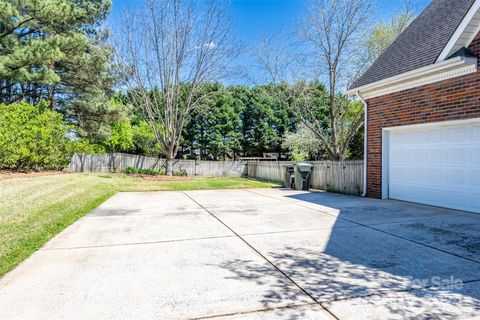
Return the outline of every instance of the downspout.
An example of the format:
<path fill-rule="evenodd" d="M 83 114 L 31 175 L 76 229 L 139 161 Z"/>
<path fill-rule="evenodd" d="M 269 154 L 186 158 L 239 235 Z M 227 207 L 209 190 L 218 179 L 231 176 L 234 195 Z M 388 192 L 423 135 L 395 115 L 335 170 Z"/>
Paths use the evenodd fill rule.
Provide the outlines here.
<path fill-rule="evenodd" d="M 364 165 L 363 172 L 363 192 L 361 196 L 365 197 L 367 193 L 367 165 L 368 153 L 367 155 L 368 150 L 367 141 L 368 141 L 367 137 L 368 133 L 368 114 L 367 110 L 368 106 L 367 102 L 361 96 L 359 91 L 356 91 L 356 95 L 363 104 L 364 106 L 364 162 L 363 167 Z"/>

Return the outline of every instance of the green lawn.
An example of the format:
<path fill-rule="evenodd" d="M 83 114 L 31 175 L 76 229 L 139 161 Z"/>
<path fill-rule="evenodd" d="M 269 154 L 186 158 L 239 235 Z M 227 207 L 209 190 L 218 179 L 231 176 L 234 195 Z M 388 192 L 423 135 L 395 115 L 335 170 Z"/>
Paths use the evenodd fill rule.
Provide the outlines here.
<path fill-rule="evenodd" d="M 78 174 L 74 173 L 46 176 L 0 180 L 0 277 L 12 269 L 38 249 L 42 247 L 48 240 L 69 225 L 98 206 L 117 192 L 124 191 L 194 190 L 199 189 L 224 189 L 270 187 L 274 186 L 273 184 L 238 178 L 203 178 L 180 181 L 153 181 L 120 174 Z"/>

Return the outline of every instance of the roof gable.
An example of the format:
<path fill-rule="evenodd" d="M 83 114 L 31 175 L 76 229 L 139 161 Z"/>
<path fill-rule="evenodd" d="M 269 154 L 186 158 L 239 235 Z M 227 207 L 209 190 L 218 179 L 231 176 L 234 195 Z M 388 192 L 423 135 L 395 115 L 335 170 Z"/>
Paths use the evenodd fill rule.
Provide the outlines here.
<path fill-rule="evenodd" d="M 353 83 L 350 90 L 360 87 L 430 65 L 435 63 L 443 53 L 448 44 L 452 44 L 452 38 L 476 1 L 474 0 L 433 0 L 427 7 L 385 51 L 360 78 Z M 449 50 L 448 54 L 458 46 L 457 40 Z"/>

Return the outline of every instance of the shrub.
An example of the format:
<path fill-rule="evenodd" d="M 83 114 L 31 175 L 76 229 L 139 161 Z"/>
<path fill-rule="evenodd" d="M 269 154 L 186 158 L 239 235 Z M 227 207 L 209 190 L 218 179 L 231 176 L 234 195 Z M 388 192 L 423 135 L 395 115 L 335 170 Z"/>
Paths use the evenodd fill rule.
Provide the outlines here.
<path fill-rule="evenodd" d="M 128 167 L 123 171 L 127 174 L 139 174 L 158 175 L 164 175 L 165 173 L 165 169 L 163 168 L 159 170 L 155 169 L 147 169 L 132 167 Z"/>
<path fill-rule="evenodd" d="M 149 124 L 145 121 L 141 121 L 137 124 L 132 126 L 133 134 L 134 153 L 141 154 L 151 156 L 158 156 L 161 152 L 161 148 L 156 139 L 153 131 Z M 161 128 L 159 126 L 157 131 L 162 132 Z"/>
<path fill-rule="evenodd" d="M 71 141 L 68 137 L 71 127 L 66 124 L 59 113 L 47 109 L 45 105 L 41 104 L 36 106 L 26 103 L 15 103 L 10 105 L 0 104 L 0 169 L 30 170 L 33 169 L 62 169 L 69 163 L 72 149 L 71 145 Z"/>
<path fill-rule="evenodd" d="M 133 132 L 132 127 L 130 123 L 125 121 L 119 121 L 112 124 L 111 130 L 111 134 L 109 138 L 105 143 L 109 151 L 116 152 L 127 152 L 131 150 L 134 146 L 133 141 Z"/>
<path fill-rule="evenodd" d="M 71 145 L 71 152 L 69 153 L 90 154 L 102 154 L 106 152 L 105 148 L 103 145 L 99 144 L 93 144 L 89 142 L 89 141 L 85 139 L 80 139 L 82 140 L 77 140 L 72 142 Z"/>
<path fill-rule="evenodd" d="M 179 176 L 186 177 L 187 175 L 187 173 L 185 169 L 181 169 L 181 170 L 177 172 L 173 172 L 174 177 L 175 176 Z"/>

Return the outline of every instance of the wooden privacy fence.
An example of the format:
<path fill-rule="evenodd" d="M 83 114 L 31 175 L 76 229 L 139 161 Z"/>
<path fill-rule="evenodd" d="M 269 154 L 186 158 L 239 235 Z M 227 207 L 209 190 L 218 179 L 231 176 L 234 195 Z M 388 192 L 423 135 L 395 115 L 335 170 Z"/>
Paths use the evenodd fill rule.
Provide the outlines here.
<path fill-rule="evenodd" d="M 311 187 L 315 189 L 319 189 L 355 195 L 360 195 L 363 191 L 363 160 L 355 160 L 353 161 L 340 161 L 336 162 L 330 161 L 307 161 L 313 165 L 311 176 Z M 285 162 L 248 162 L 247 166 L 248 170 L 248 177 L 272 182 L 283 183 L 285 178 L 286 165 L 296 163 L 294 162 Z"/>
<path fill-rule="evenodd" d="M 74 154 L 68 169 L 74 172 L 122 172 L 128 167 L 134 167 L 144 169 L 160 169 L 165 167 L 165 159 L 144 156 L 119 153 L 108 153 L 106 154 Z M 246 162 L 240 161 L 207 161 L 185 160 L 179 160 L 175 159 L 173 162 L 173 172 L 179 172 L 184 169 L 188 176 L 213 177 L 237 177 L 246 176 Z"/>
<path fill-rule="evenodd" d="M 282 184 L 285 179 L 286 165 L 296 163 L 283 161 L 279 162 L 255 162 L 233 161 L 207 161 L 185 160 L 173 160 L 173 172 L 185 171 L 188 176 L 211 177 L 238 177 L 247 176 L 255 179 L 274 182 Z M 311 188 L 349 194 L 358 195 L 363 192 L 363 161 L 358 161 L 342 161 L 338 162 L 326 161 L 319 161 L 307 162 L 313 164 L 311 176 Z M 120 153 L 109 153 L 105 154 L 75 154 L 68 168 L 74 172 L 122 172 L 128 167 L 133 167 L 145 169 L 160 169 L 165 167 L 165 159 Z"/>

